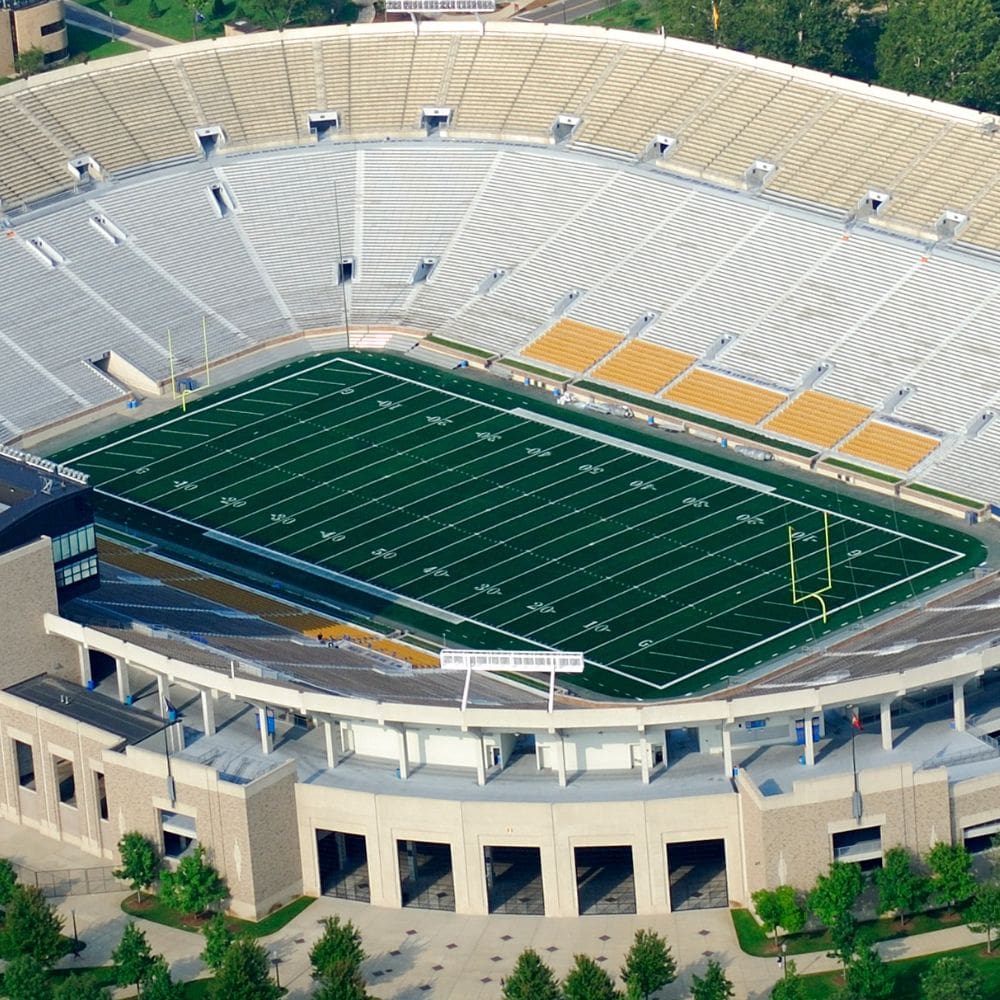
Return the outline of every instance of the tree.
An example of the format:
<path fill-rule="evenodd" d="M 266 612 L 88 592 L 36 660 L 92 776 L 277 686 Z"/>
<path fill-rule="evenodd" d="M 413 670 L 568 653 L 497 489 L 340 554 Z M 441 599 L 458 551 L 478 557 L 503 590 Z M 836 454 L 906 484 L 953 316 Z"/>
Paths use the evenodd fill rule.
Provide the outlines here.
<path fill-rule="evenodd" d="M 214 866 L 205 860 L 203 847 L 199 844 L 192 853 L 182 858 L 175 871 L 165 871 L 160 878 L 160 897 L 164 904 L 186 914 L 201 914 L 227 897 L 228 891 L 224 881 Z"/>
<path fill-rule="evenodd" d="M 848 997 L 852 1000 L 885 1000 L 894 994 L 894 973 L 874 948 L 866 947 L 859 952 L 854 959 L 845 967 L 845 978 Z"/>
<path fill-rule="evenodd" d="M 139 993 L 141 984 L 145 981 L 154 962 L 154 958 L 149 944 L 144 932 L 133 922 L 129 922 L 125 927 L 119 943 L 112 953 L 112 960 L 115 971 L 115 982 L 119 987 L 136 986 Z"/>
<path fill-rule="evenodd" d="M 962 959 L 948 956 L 938 959 L 921 978 L 921 1000 L 984 1000 L 984 982 L 982 974 Z"/>
<path fill-rule="evenodd" d="M 783 928 L 788 934 L 799 933 L 805 927 L 805 915 L 796 890 L 792 886 L 784 885 L 772 890 L 763 889 L 753 893 L 751 898 L 755 909 L 766 931 L 774 935 L 775 945 L 778 941 L 778 927 Z"/>
<path fill-rule="evenodd" d="M 771 992 L 770 1000 L 806 1000 L 806 991 L 804 982 L 798 973 L 795 962 L 786 958 L 782 978 L 777 981 Z"/>
<path fill-rule="evenodd" d="M 0 858 L 0 910 L 4 909 L 9 903 L 11 899 L 18 882 L 16 871 L 12 862 L 5 858 Z"/>
<path fill-rule="evenodd" d="M 209 991 L 212 1000 L 278 1000 L 284 993 L 270 976 L 268 954 L 256 941 L 247 937 L 239 937 L 229 945 Z"/>
<path fill-rule="evenodd" d="M 544 963 L 535 950 L 528 948 L 519 955 L 513 971 L 502 983 L 502 995 L 505 1000 L 560 1000 L 560 989 L 551 968 Z"/>
<path fill-rule="evenodd" d="M 932 847 L 927 856 L 927 861 L 932 873 L 931 886 L 935 896 L 946 903 L 949 909 L 953 910 L 957 903 L 965 900 L 972 896 L 976 890 L 976 882 L 971 873 L 972 859 L 964 844 L 950 844 L 939 842 Z"/>
<path fill-rule="evenodd" d="M 320 979 L 329 977 L 334 967 L 339 967 L 342 971 L 344 967 L 359 968 L 367 957 L 363 947 L 360 932 L 350 920 L 343 923 L 338 915 L 325 919 L 323 933 L 311 948 L 309 955 L 314 977 Z"/>
<path fill-rule="evenodd" d="M 242 9 L 248 18 L 256 25 L 274 30 L 282 30 L 294 22 L 299 20 L 303 14 L 306 7 L 306 0 L 242 0 Z"/>
<path fill-rule="evenodd" d="M 612 978 L 604 969 L 588 956 L 577 954 L 574 958 L 574 965 L 564 980 L 562 996 L 564 1000 L 620 1000 L 620 994 L 615 988 Z"/>
<path fill-rule="evenodd" d="M 907 914 L 912 912 L 926 900 L 930 888 L 927 879 L 914 871 L 909 852 L 898 846 L 885 851 L 883 867 L 875 872 L 875 882 L 879 892 L 880 912 L 896 911 L 903 927 Z"/>
<path fill-rule="evenodd" d="M 976 933 L 985 933 L 987 937 L 987 949 L 989 953 L 993 950 L 993 936 L 995 932 L 1000 931 L 1000 884 L 994 883 L 986 883 L 978 887 L 972 902 L 966 913 L 969 929 Z"/>
<path fill-rule="evenodd" d="M 879 82 L 886 86 L 938 99 L 971 104 L 984 110 L 996 110 L 997 82 L 989 78 L 990 64 L 1000 40 L 1000 19 L 989 0 L 894 0 L 885 16 L 883 30 L 877 46 L 877 69 Z"/>
<path fill-rule="evenodd" d="M 845 969 L 854 957 L 858 947 L 859 928 L 857 920 L 852 913 L 846 912 L 836 916 L 833 923 L 828 926 L 832 942 L 832 947 L 828 956 L 839 960 Z"/>
<path fill-rule="evenodd" d="M 62 936 L 63 920 L 36 887 L 16 885 L 6 908 L 1 950 L 4 956 L 12 959 L 20 955 L 30 955 L 48 968 L 67 952 L 67 943 Z"/>
<path fill-rule="evenodd" d="M 312 993 L 312 1000 L 372 1000 L 367 991 L 366 984 L 359 968 L 352 966 L 348 962 L 338 961 L 329 967 L 328 971 L 320 981 L 318 988 Z"/>
<path fill-rule="evenodd" d="M 42 49 L 37 47 L 32 47 L 19 53 L 16 58 L 16 70 L 21 76 L 26 77 L 37 74 L 43 70 L 45 63 L 45 55 Z"/>
<path fill-rule="evenodd" d="M 132 890 L 137 893 L 137 902 L 141 900 L 141 892 L 150 888 L 159 875 L 162 864 L 155 847 L 147 838 L 135 830 L 123 835 L 117 845 L 122 865 L 112 873 L 115 877 L 129 883 Z"/>
<path fill-rule="evenodd" d="M 94 975 L 85 975 L 73 974 L 59 979 L 54 983 L 52 993 L 52 1000 L 111 1000 L 110 990 L 100 984 Z"/>
<path fill-rule="evenodd" d="M 150 965 L 143 980 L 142 997 L 146 1000 L 183 1000 L 185 993 L 183 984 L 174 982 L 170 974 L 168 965 L 162 956 L 156 956 Z"/>
<path fill-rule="evenodd" d="M 851 7 L 843 0 L 731 0 L 720 7 L 720 38 L 725 46 L 790 63 L 807 66 L 826 72 L 840 72 L 846 68 L 846 42 L 852 26 Z"/>
<path fill-rule="evenodd" d="M 4 974 L 3 994 L 11 1000 L 51 1000 L 52 988 L 49 979 L 49 971 L 46 965 L 30 954 L 21 954 L 9 961 Z"/>
<path fill-rule="evenodd" d="M 628 988 L 637 992 L 641 997 L 645 998 L 676 979 L 676 963 L 664 938 L 652 930 L 638 929 L 635 934 L 633 942 L 625 958 L 625 962 L 621 970 L 621 977 Z"/>
<path fill-rule="evenodd" d="M 222 913 L 217 913 L 206 923 L 203 929 L 205 944 L 200 956 L 205 963 L 213 972 L 217 973 L 222 965 L 228 950 L 235 940 L 235 936 L 229 927 L 226 917 Z"/>
<path fill-rule="evenodd" d="M 834 861 L 830 864 L 828 873 L 819 876 L 815 886 L 808 896 L 807 905 L 810 911 L 827 927 L 831 927 L 841 915 L 850 913 L 863 889 L 863 877 L 858 865 Z"/>
<path fill-rule="evenodd" d="M 693 1000 L 727 1000 L 735 995 L 732 984 L 725 975 L 719 962 L 714 959 L 710 959 L 704 977 L 693 975 L 691 991 Z"/>

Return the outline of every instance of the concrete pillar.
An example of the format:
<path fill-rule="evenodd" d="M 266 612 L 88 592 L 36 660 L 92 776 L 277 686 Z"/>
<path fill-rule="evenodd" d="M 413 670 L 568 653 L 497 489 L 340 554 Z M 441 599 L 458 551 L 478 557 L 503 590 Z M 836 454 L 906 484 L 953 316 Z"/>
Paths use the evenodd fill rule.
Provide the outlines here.
<path fill-rule="evenodd" d="M 328 767 L 332 769 L 336 767 L 338 763 L 336 747 L 334 740 L 333 723 L 332 719 L 327 718 L 323 720 L 323 724 Z"/>
<path fill-rule="evenodd" d="M 131 689 L 130 680 L 127 662 L 121 657 L 115 657 L 116 671 L 116 676 L 119 700 L 124 704 L 131 693 Z"/>
<path fill-rule="evenodd" d="M 650 751 L 648 738 L 644 732 L 640 737 L 640 755 L 641 779 L 643 784 L 649 784 L 650 780 Z"/>
<path fill-rule="evenodd" d="M 732 738 L 731 731 L 727 725 L 723 724 L 722 731 L 722 743 L 724 766 L 726 777 L 731 777 L 733 769 Z"/>
<path fill-rule="evenodd" d="M 486 750 L 484 736 L 480 733 L 477 740 L 478 743 L 476 768 L 477 784 L 482 787 L 486 782 L 486 760 L 485 756 Z"/>
<path fill-rule="evenodd" d="M 804 736 L 805 738 L 804 751 L 805 762 L 806 766 L 811 767 L 815 765 L 815 746 L 813 736 L 812 716 L 805 716 L 804 723 Z"/>
<path fill-rule="evenodd" d="M 557 733 L 557 738 L 558 742 L 557 747 L 557 763 L 558 781 L 560 787 L 566 787 L 567 783 L 566 762 L 565 744 L 562 733 Z"/>
<path fill-rule="evenodd" d="M 398 730 L 399 746 L 399 777 L 403 780 L 407 780 L 409 775 L 408 753 L 406 739 L 406 730 L 405 726 L 400 726 Z"/>
<path fill-rule="evenodd" d="M 891 713 L 892 699 L 884 699 L 880 705 L 880 722 L 882 742 L 882 749 L 888 752 L 893 750 L 893 738 Z"/>
<path fill-rule="evenodd" d="M 166 676 L 158 673 L 156 676 L 160 711 L 163 718 L 167 718 L 168 713 L 167 702 L 170 701 L 171 692 L 170 683 Z"/>
<path fill-rule="evenodd" d="M 959 732 L 964 732 L 966 728 L 965 687 L 966 679 L 955 679 L 953 685 L 954 729 Z"/>
<path fill-rule="evenodd" d="M 484 858 L 487 889 L 492 889 L 495 884 L 495 871 L 492 851 L 492 847 L 488 845 L 484 847 Z"/>
<path fill-rule="evenodd" d="M 92 674 L 89 648 L 82 644 L 78 646 L 78 650 L 80 673 L 80 684 L 88 688 L 92 683 Z"/>
<path fill-rule="evenodd" d="M 261 705 L 256 708 L 260 733 L 262 753 L 266 755 L 270 754 L 273 748 L 273 743 L 271 735 L 268 731 L 267 705 Z"/>
<path fill-rule="evenodd" d="M 201 708 L 203 719 L 203 729 L 206 736 L 213 736 L 216 732 L 216 725 L 213 693 L 206 689 L 202 689 L 200 693 Z"/>

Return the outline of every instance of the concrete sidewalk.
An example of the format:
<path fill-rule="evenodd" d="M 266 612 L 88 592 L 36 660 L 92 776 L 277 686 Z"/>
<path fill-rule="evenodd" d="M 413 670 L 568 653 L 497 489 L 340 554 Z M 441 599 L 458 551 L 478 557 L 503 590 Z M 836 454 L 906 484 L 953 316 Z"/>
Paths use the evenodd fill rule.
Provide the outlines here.
<path fill-rule="evenodd" d="M 666 936 L 678 966 L 678 980 L 658 995 L 663 1000 L 677 1000 L 689 996 L 690 975 L 702 972 L 712 956 L 722 962 L 739 998 L 765 1000 L 782 970 L 774 958 L 754 958 L 740 951 L 729 911 L 718 909 L 682 912 L 663 916 L 596 916 L 572 919 L 496 915 L 480 917 L 417 909 L 384 909 L 323 896 L 279 932 L 261 941 L 271 956 L 279 958 L 278 975 L 293 1000 L 301 1000 L 312 992 L 308 955 L 326 917 L 337 913 L 359 926 L 369 958 L 364 970 L 374 996 L 384 1000 L 500 1000 L 500 979 L 509 974 L 519 953 L 528 946 L 535 948 L 560 976 L 566 974 L 577 952 L 593 956 L 615 977 L 637 928 L 651 928 Z M 69 896 L 57 902 L 70 933 L 74 915 L 79 935 L 87 945 L 79 961 L 67 956 L 60 965 L 67 967 L 107 964 L 129 918 L 119 909 L 124 893 Z M 102 862 L 71 847 L 55 843 L 7 822 L 0 821 L 0 855 L 37 870 L 103 866 Z M 202 946 L 201 936 L 148 922 L 141 922 L 154 951 L 166 956 L 177 979 L 191 979 L 205 973 L 198 955 Z M 982 937 L 958 926 L 927 934 L 878 944 L 878 951 L 891 961 L 984 942 Z M 838 963 L 820 952 L 793 957 L 800 974 L 838 969 Z"/>
<path fill-rule="evenodd" d="M 148 49 L 178 44 L 176 40 L 145 29 L 139 28 L 95 10 L 73 0 L 65 0 L 66 21 L 70 24 L 142 48 Z"/>

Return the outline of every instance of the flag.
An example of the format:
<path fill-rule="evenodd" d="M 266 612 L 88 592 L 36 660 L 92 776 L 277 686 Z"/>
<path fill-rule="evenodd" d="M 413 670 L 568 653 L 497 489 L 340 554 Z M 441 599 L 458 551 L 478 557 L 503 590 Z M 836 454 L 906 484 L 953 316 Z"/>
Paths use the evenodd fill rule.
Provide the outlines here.
<path fill-rule="evenodd" d="M 713 30 L 717 32 L 719 30 L 720 22 L 720 16 L 718 7 L 716 2 L 713 0 L 712 5 L 712 16 Z"/>
<path fill-rule="evenodd" d="M 864 730 L 858 713 L 855 710 L 852 714 L 851 723 L 852 727 L 860 731 Z"/>

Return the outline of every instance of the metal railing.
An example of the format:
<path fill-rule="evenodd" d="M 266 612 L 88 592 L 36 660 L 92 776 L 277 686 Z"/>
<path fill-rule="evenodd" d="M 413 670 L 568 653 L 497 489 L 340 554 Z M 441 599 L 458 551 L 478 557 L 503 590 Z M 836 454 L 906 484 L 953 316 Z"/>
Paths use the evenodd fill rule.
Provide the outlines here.
<path fill-rule="evenodd" d="M 13 863 L 19 881 L 24 885 L 37 887 L 46 898 L 127 891 L 129 887 L 127 883 L 115 878 L 113 866 L 89 868 L 77 868 L 46 870 L 36 870 L 26 866 Z"/>

